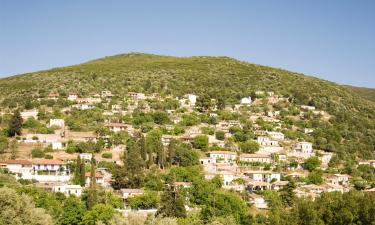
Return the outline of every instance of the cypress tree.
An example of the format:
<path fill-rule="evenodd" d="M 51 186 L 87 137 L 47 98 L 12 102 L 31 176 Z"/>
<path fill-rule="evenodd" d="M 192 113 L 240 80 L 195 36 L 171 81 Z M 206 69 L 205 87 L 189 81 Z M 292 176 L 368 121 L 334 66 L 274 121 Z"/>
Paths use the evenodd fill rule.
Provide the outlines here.
<path fill-rule="evenodd" d="M 86 174 L 85 167 L 85 161 L 83 161 L 85 160 L 81 161 L 80 168 L 80 176 L 79 178 L 80 184 L 83 188 L 84 187 L 86 183 L 86 179 L 85 174 Z"/>
<path fill-rule="evenodd" d="M 87 203 L 88 208 L 90 209 L 96 204 L 97 200 L 96 182 L 96 168 L 95 163 L 96 165 L 95 159 L 93 154 L 92 156 L 91 163 L 90 180 L 90 184 L 88 196 Z"/>
<path fill-rule="evenodd" d="M 21 131 L 22 125 L 23 120 L 19 111 L 18 110 L 14 112 L 9 123 L 8 128 L 8 136 L 12 137 L 17 135 L 21 135 Z"/>
<path fill-rule="evenodd" d="M 73 180 L 75 184 L 80 184 L 81 172 L 81 160 L 80 155 L 77 155 L 76 166 L 74 175 L 74 179 Z"/>
<path fill-rule="evenodd" d="M 176 190 L 174 185 L 168 185 L 163 193 L 161 197 L 161 204 L 159 208 L 156 213 L 156 216 L 168 217 L 172 217 L 181 218 L 181 217 L 185 218 L 186 216 L 186 210 L 184 204 L 184 200 L 180 194 Z"/>

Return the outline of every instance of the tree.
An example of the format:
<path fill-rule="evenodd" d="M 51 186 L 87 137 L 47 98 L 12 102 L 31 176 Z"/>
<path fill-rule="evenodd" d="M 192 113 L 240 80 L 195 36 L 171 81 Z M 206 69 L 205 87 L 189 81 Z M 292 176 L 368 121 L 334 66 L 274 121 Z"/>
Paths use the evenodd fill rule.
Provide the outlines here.
<path fill-rule="evenodd" d="M 209 196 L 207 203 L 203 206 L 202 211 L 202 216 L 204 221 L 208 221 L 215 217 L 229 217 L 229 216 L 233 217 L 238 224 L 247 224 L 251 221 L 251 217 L 249 213 L 249 209 L 245 202 L 236 194 L 231 192 L 221 191 L 216 191 Z"/>
<path fill-rule="evenodd" d="M 280 190 L 280 196 L 284 204 L 285 205 L 290 207 L 290 205 L 291 207 L 295 198 L 295 195 L 294 190 L 296 187 L 295 183 L 293 181 L 289 181 L 289 183 Z"/>
<path fill-rule="evenodd" d="M 224 140 L 225 138 L 225 133 L 222 131 L 216 131 L 215 135 L 216 139 L 220 140 Z"/>
<path fill-rule="evenodd" d="M 8 143 L 8 139 L 4 136 L 0 136 L 0 154 L 3 154 L 8 147 L 9 141 Z"/>
<path fill-rule="evenodd" d="M 13 137 L 17 135 L 21 135 L 22 124 L 23 120 L 19 111 L 18 110 L 14 112 L 9 122 L 8 129 L 8 136 Z"/>
<path fill-rule="evenodd" d="M 19 225 L 19 224 L 38 225 L 52 225 L 53 223 L 51 216 L 46 213 L 44 209 L 36 208 L 31 198 L 23 194 L 19 196 L 14 190 L 5 187 L 0 189 L 0 224 Z"/>
<path fill-rule="evenodd" d="M 90 211 L 87 211 L 83 217 L 81 225 L 95 225 L 101 222 L 105 224 L 109 224 L 110 219 L 111 220 L 115 213 L 115 210 L 111 207 L 113 206 L 101 204 L 98 204 L 94 206 L 93 207 Z"/>
<path fill-rule="evenodd" d="M 95 160 L 94 155 L 92 155 L 91 162 L 90 180 L 90 186 L 88 192 L 88 196 L 87 203 L 88 209 L 92 209 L 97 202 L 97 198 L 96 181 L 96 164 Z"/>
<path fill-rule="evenodd" d="M 18 144 L 17 139 L 16 141 L 15 139 L 11 141 L 10 144 L 10 149 L 11 153 L 10 158 L 12 159 L 16 159 L 18 155 Z"/>
<path fill-rule="evenodd" d="M 77 156 L 76 165 L 75 169 L 74 176 L 73 180 L 75 184 L 82 185 L 80 186 L 84 187 L 86 182 L 85 171 L 85 164 L 84 160 L 81 160 L 79 153 Z"/>
<path fill-rule="evenodd" d="M 58 220 L 58 224 L 61 225 L 80 225 L 81 222 L 85 211 L 85 208 L 81 201 L 77 197 L 73 196 L 69 196 L 64 202 L 63 207 L 63 212 L 62 214 Z"/>
<path fill-rule="evenodd" d="M 199 135 L 194 138 L 192 143 L 194 148 L 202 150 L 206 150 L 208 146 L 208 137 L 205 135 Z"/>
<path fill-rule="evenodd" d="M 314 170 L 320 166 L 321 162 L 318 157 L 314 156 L 313 156 L 311 157 L 310 157 L 304 161 L 304 168 L 310 171 L 310 172 Z"/>
<path fill-rule="evenodd" d="M 142 159 L 145 161 L 147 160 L 147 156 L 146 141 L 144 136 L 141 132 L 140 137 L 138 141 L 140 149 Z"/>
<path fill-rule="evenodd" d="M 247 142 L 243 142 L 239 144 L 241 151 L 244 152 L 249 153 L 253 153 L 259 150 L 260 146 L 256 141 L 250 140 L 245 141 Z"/>
<path fill-rule="evenodd" d="M 157 208 L 157 206 L 160 200 L 156 192 L 146 192 L 143 194 L 132 196 L 127 199 L 128 201 L 128 205 L 133 209 L 148 209 Z"/>
<path fill-rule="evenodd" d="M 318 185 L 319 184 L 323 183 L 322 172 L 321 170 L 315 170 L 311 172 L 310 172 L 307 178 L 309 183 L 316 184 Z"/>
<path fill-rule="evenodd" d="M 161 197 L 161 203 L 159 208 L 156 213 L 156 216 L 167 217 L 174 217 L 178 218 L 182 217 L 182 218 L 186 217 L 186 210 L 184 204 L 184 200 L 182 196 L 176 191 L 174 186 L 170 185 L 168 185 L 163 193 Z"/>

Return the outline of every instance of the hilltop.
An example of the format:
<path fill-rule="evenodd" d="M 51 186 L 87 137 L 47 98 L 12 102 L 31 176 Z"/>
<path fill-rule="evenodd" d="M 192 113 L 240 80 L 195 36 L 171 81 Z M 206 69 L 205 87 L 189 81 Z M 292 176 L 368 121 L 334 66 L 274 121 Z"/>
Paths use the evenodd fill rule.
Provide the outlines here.
<path fill-rule="evenodd" d="M 82 64 L 31 73 L 0 79 L 0 98 L 2 106 L 6 108 L 22 107 L 38 98 L 43 98 L 53 91 L 65 97 L 70 93 L 76 93 L 82 96 L 90 95 L 105 90 L 110 90 L 117 96 L 124 96 L 129 92 L 159 93 L 165 95 L 182 96 L 187 93 L 192 93 L 201 96 L 225 100 L 226 104 L 234 104 L 242 97 L 251 95 L 255 90 L 273 91 L 280 95 L 288 97 L 293 103 L 314 106 L 329 113 L 332 117 L 330 121 L 330 126 L 334 127 L 335 133 L 330 135 L 341 136 L 340 143 L 335 143 L 331 145 L 341 145 L 340 149 L 332 147 L 335 151 L 347 152 L 351 154 L 360 152 L 361 158 L 374 154 L 375 136 L 375 120 L 374 116 L 375 103 L 367 100 L 346 87 L 327 81 L 293 72 L 240 61 L 226 57 L 177 57 L 135 53 L 112 56 L 90 61 Z"/>

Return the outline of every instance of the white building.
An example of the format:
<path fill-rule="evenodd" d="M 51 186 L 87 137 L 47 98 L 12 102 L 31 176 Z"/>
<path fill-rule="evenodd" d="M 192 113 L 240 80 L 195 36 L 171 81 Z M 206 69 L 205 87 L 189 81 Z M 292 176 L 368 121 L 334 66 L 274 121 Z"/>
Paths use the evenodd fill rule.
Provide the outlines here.
<path fill-rule="evenodd" d="M 239 156 L 240 160 L 240 161 L 249 162 L 256 162 L 267 163 L 271 163 L 272 161 L 269 155 L 257 154 L 248 154 L 244 153 Z"/>
<path fill-rule="evenodd" d="M 212 152 L 208 152 L 209 157 L 216 160 L 217 161 L 227 162 L 231 162 L 236 160 L 237 154 L 235 152 L 225 151 L 210 151 Z"/>
<path fill-rule="evenodd" d="M 272 140 L 283 141 L 285 137 L 283 133 L 279 132 L 272 132 L 268 131 L 267 133 L 270 137 Z"/>
<path fill-rule="evenodd" d="M 105 123 L 105 127 L 109 128 L 111 131 L 116 132 L 126 131 L 127 125 L 122 123 L 107 123 L 106 125 Z"/>
<path fill-rule="evenodd" d="M 74 185 L 62 184 L 60 185 L 56 185 L 52 187 L 52 191 L 55 192 L 59 192 L 65 194 L 66 196 L 73 195 L 77 196 L 77 197 L 81 196 L 82 191 L 82 187 L 79 185 Z"/>
<path fill-rule="evenodd" d="M 9 170 L 10 172 L 18 174 L 22 174 L 26 172 L 29 173 L 31 172 L 32 168 L 32 164 L 30 161 L 26 160 L 2 160 L 4 161 L 0 161 L 0 168 L 5 168 Z"/>
<path fill-rule="evenodd" d="M 349 175 L 341 174 L 335 174 L 330 176 L 329 175 L 328 180 L 329 182 L 334 185 L 348 185 L 350 177 Z"/>
<path fill-rule="evenodd" d="M 105 98 L 109 97 L 113 97 L 113 93 L 112 95 L 111 91 L 105 90 L 104 89 L 101 93 L 101 97 Z"/>
<path fill-rule="evenodd" d="M 23 141 L 26 143 L 41 143 L 52 146 L 52 149 L 56 150 L 63 149 L 63 141 L 60 135 L 56 134 L 26 134 Z"/>
<path fill-rule="evenodd" d="M 314 111 L 316 108 L 313 106 L 301 105 L 301 109 L 309 110 L 310 111 Z"/>
<path fill-rule="evenodd" d="M 251 97 L 245 97 L 240 100 L 240 104 L 245 105 L 249 105 L 253 102 L 252 101 Z"/>
<path fill-rule="evenodd" d="M 35 109 L 31 110 L 23 111 L 20 113 L 23 120 L 27 120 L 28 118 L 32 118 L 37 119 L 38 111 L 37 109 Z"/>
<path fill-rule="evenodd" d="M 312 143 L 308 142 L 300 142 L 295 146 L 295 150 L 299 151 L 303 153 L 311 153 L 313 152 Z"/>
<path fill-rule="evenodd" d="M 41 160 L 34 159 L 36 160 L 32 160 L 32 167 L 35 172 L 47 172 L 50 174 L 61 174 L 63 175 L 69 173 L 66 163 L 60 160 L 48 159 L 39 159 Z"/>
<path fill-rule="evenodd" d="M 197 100 L 197 96 L 193 94 L 187 94 L 186 97 L 188 100 L 191 106 L 195 106 Z"/>
<path fill-rule="evenodd" d="M 64 119 L 50 119 L 49 123 L 49 127 L 56 126 L 63 128 L 65 127 L 65 123 Z"/>
<path fill-rule="evenodd" d="M 141 189 L 120 189 L 120 193 L 123 199 L 128 199 L 130 197 L 137 195 L 144 194 L 144 191 Z"/>
<path fill-rule="evenodd" d="M 279 144 L 277 140 L 272 140 L 267 136 L 258 136 L 257 138 L 257 142 L 262 146 L 279 146 Z"/>
<path fill-rule="evenodd" d="M 78 99 L 78 95 L 76 94 L 69 94 L 67 98 L 67 100 L 72 101 L 76 101 Z"/>
<path fill-rule="evenodd" d="M 248 171 L 244 173 L 244 174 L 248 176 L 255 181 L 266 182 L 271 182 L 272 180 L 276 181 L 280 181 L 281 177 L 281 174 L 276 172 L 268 171 Z"/>

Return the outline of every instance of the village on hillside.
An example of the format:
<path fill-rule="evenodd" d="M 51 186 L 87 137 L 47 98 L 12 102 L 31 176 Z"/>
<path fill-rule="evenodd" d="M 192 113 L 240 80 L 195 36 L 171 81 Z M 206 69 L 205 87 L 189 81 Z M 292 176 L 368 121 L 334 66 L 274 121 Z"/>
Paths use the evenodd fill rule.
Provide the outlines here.
<path fill-rule="evenodd" d="M 117 96 L 110 91 L 104 89 L 103 92 L 85 96 L 74 93 L 65 96 L 52 92 L 37 99 L 38 104 L 31 103 L 18 113 L 8 109 L 1 112 L 3 128 L 10 121 L 21 121 L 19 129 L 14 131 L 13 138 L 1 138 L 2 153 L 0 157 L 0 167 L 2 172 L 11 174 L 22 183 L 53 192 L 60 192 L 68 196 L 73 195 L 80 196 L 88 189 L 95 185 L 121 199 L 121 205 L 118 210 L 124 213 L 130 212 L 151 213 L 156 212 L 156 203 L 138 204 L 143 198 L 159 192 L 165 184 L 156 183 L 161 179 L 170 180 L 174 188 L 183 189 L 188 203 L 190 197 L 189 192 L 194 185 L 194 176 L 201 174 L 206 181 L 214 180 L 220 183 L 221 188 L 240 193 L 248 203 L 259 210 L 267 210 L 269 201 L 265 195 L 266 191 L 291 192 L 297 197 L 314 199 L 323 193 L 330 192 L 346 192 L 355 189 L 367 192 L 375 192 L 374 183 L 366 179 L 365 172 L 375 168 L 375 160 L 358 159 L 353 167 L 364 174 L 350 174 L 347 169 L 342 167 L 335 152 L 320 147 L 323 141 L 321 123 L 328 123 L 332 115 L 311 105 L 298 105 L 293 102 L 293 96 L 281 96 L 271 91 L 256 90 L 249 96 L 242 96 L 236 104 L 227 104 L 221 99 L 215 99 L 189 94 L 181 97 L 129 92 L 127 96 Z M 129 165 L 136 160 L 143 175 L 141 183 Z M 138 154 L 136 158 L 131 158 L 134 153 L 129 150 L 134 144 L 127 141 L 133 137 L 136 141 Z M 192 210 L 193 206 L 186 204 L 187 210 Z"/>

